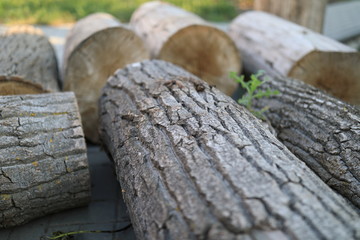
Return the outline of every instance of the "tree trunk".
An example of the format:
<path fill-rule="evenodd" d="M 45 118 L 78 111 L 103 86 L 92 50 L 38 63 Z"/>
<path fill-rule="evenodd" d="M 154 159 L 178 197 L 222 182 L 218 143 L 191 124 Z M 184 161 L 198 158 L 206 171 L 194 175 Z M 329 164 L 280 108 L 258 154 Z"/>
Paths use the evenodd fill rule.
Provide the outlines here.
<path fill-rule="evenodd" d="M 278 137 L 292 152 L 309 166 L 326 183 L 331 187 L 347 198 L 360 209 L 360 112 L 357 108 L 339 101 L 304 83 L 295 80 L 282 78 L 272 80 L 262 86 L 264 89 L 269 88 L 276 89 L 281 92 L 281 96 L 263 99 L 257 99 L 255 103 L 258 108 L 269 107 L 271 108 L 266 112 L 266 116 L 278 133 Z"/>
<path fill-rule="evenodd" d="M 138 239 L 354 239 L 360 237 L 360 217 L 353 207 L 339 195 L 335 193 L 285 147 L 245 109 L 216 89 L 174 65 L 161 61 L 146 61 L 128 66 L 109 79 L 100 100 L 100 134 L 107 149 L 115 162 L 117 175 L 123 189 L 124 198 L 129 210 Z"/>
<path fill-rule="evenodd" d="M 140 61 L 149 58 L 148 53 L 143 44 L 142 40 L 132 31 L 120 23 L 110 15 L 102 13 L 96 13 L 88 16 L 78 21 L 71 30 L 66 40 L 64 58 L 63 79 L 65 91 L 74 91 L 78 100 L 80 112 L 86 138 L 95 143 L 99 143 L 99 138 L 97 130 L 98 114 L 98 99 L 100 95 L 100 91 L 109 76 L 113 74 L 116 69 L 124 67 L 127 64 Z"/>
<path fill-rule="evenodd" d="M 274 14 L 278 16 L 296 23 L 317 32 L 322 32 L 323 30 L 324 15 L 326 10 L 327 0 L 284 0 L 254 0 L 254 10 L 265 11 Z"/>
<path fill-rule="evenodd" d="M 326 37 L 302 27 L 266 13 L 254 11 L 242 14 L 232 22 L 229 31 L 230 35 L 236 43 L 239 50 L 243 56 L 244 64 L 244 68 L 251 69 L 258 67 L 257 65 L 253 66 L 253 59 L 259 59 L 280 76 L 286 76 L 298 79 L 325 90 L 334 96 L 350 103 L 360 105 L 360 70 L 359 66 L 360 58 L 360 53 L 353 49 Z"/>
<path fill-rule="evenodd" d="M 235 82 L 228 77 L 230 71 L 237 72 L 241 72 L 241 61 L 235 45 L 226 33 L 212 26 L 196 15 L 164 2 L 152 1 L 142 5 L 133 13 L 130 23 L 134 29 L 143 39 L 151 54 L 152 58 L 156 58 L 171 62 L 180 66 L 207 81 L 210 85 L 214 85 L 222 91 L 229 95 L 233 94 L 237 86 Z"/>
<path fill-rule="evenodd" d="M 75 97 L 73 93 L 54 93 L 50 94 L 7 96 L 0 97 L 0 229 L 25 223 L 32 219 L 63 210 L 87 204 L 90 199 L 90 180 L 86 152 L 86 147 Z"/>
<path fill-rule="evenodd" d="M 58 73 L 57 62 L 54 50 L 48 40 L 40 29 L 35 28 L 31 26 L 14 26 L 8 28 L 4 34 L 0 35 L 0 95 L 38 94 L 36 93 L 54 92 L 59 91 Z"/>

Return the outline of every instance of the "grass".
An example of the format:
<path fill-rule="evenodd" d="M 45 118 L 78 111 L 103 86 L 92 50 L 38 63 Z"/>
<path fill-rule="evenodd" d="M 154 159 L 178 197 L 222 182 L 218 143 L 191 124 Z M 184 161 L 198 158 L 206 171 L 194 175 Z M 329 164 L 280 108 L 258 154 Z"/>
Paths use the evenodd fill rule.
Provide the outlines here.
<path fill-rule="evenodd" d="M 5 24 L 13 23 L 32 24 L 50 24 L 50 25 L 73 22 L 89 14 L 96 12 L 106 12 L 111 14 L 123 22 L 128 22 L 132 13 L 138 6 L 147 0 L 58 0 L 0 0 L 0 23 Z M 228 21 L 232 19 L 239 13 L 236 4 L 239 1 L 233 0 L 168 0 L 172 3 L 187 10 L 191 11 L 210 21 Z"/>

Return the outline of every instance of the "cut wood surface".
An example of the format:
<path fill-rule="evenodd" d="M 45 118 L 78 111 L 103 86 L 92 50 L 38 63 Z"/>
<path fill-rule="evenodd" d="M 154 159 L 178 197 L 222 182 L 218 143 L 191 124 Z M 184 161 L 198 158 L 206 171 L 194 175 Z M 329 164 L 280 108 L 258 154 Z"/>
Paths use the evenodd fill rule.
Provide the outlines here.
<path fill-rule="evenodd" d="M 327 0 L 284 0 L 254 0 L 254 10 L 258 10 L 268 12 L 276 15 L 318 32 L 322 32 L 323 30 L 324 16 L 327 4 Z"/>
<path fill-rule="evenodd" d="M 230 24 L 229 33 L 243 56 L 244 68 L 251 69 L 257 68 L 252 63 L 251 59 L 260 59 L 281 76 L 286 76 L 300 80 L 323 89 L 334 96 L 347 102 L 354 104 L 360 105 L 360 69 L 359 65 L 360 59 L 360 53 L 354 49 L 300 26 L 282 19 L 273 15 L 262 12 L 252 11 L 240 15 Z"/>
<path fill-rule="evenodd" d="M 215 88 L 211 87 L 203 81 L 170 63 L 154 60 L 133 64 L 118 72 L 108 80 L 101 99 L 100 135 L 116 166 L 116 171 L 132 221 L 138 239 L 282 239 L 360 239 L 360 217 L 351 204 L 331 189 L 302 162 L 298 159 L 266 129 L 244 108 Z"/>
<path fill-rule="evenodd" d="M 228 35 L 223 31 L 212 26 L 198 16 L 168 3 L 157 1 L 152 1 L 141 5 L 133 14 L 130 23 L 134 29 L 143 39 L 151 54 L 152 58 L 156 58 L 171 62 L 178 65 L 207 81 L 210 85 L 214 85 L 222 91 L 229 95 L 233 94 L 236 89 L 237 85 L 234 80 L 228 77 L 230 71 L 237 72 L 241 72 L 241 62 L 235 45 Z"/>
<path fill-rule="evenodd" d="M 109 76 L 113 74 L 115 70 L 123 67 L 127 64 L 140 61 L 149 58 L 149 55 L 140 37 L 139 37 L 127 27 L 119 22 L 109 14 L 101 13 L 97 13 L 88 16 L 78 21 L 71 30 L 66 40 L 64 58 L 63 78 L 64 90 L 69 91 L 74 91 L 77 97 L 83 125 L 86 138 L 95 143 L 99 141 L 97 130 L 98 114 L 98 99 L 100 95 L 100 91 Z"/>
<path fill-rule="evenodd" d="M 76 100 L 73 93 L 55 93 L 35 95 L 0 96 L 0 229 L 25 223 L 32 219 L 62 210 L 85 205 L 90 201 L 90 179 L 86 151 L 86 147 Z"/>
<path fill-rule="evenodd" d="M 271 107 L 265 114 L 272 125 L 277 131 L 279 139 L 300 159 L 304 161 L 328 185 L 347 198 L 360 209 L 360 112 L 358 108 L 347 104 L 329 96 L 315 88 L 293 79 L 277 78 L 270 81 L 263 85 L 264 89 L 268 88 L 280 90 L 281 96 L 263 99 L 258 99 L 255 101 L 257 108 Z"/>
<path fill-rule="evenodd" d="M 40 29 L 27 25 L 9 27 L 4 33 L 0 35 L 0 95 L 32 94 L 48 92 L 54 92 L 59 91 L 58 70 L 56 56 L 53 48 L 47 38 Z"/>

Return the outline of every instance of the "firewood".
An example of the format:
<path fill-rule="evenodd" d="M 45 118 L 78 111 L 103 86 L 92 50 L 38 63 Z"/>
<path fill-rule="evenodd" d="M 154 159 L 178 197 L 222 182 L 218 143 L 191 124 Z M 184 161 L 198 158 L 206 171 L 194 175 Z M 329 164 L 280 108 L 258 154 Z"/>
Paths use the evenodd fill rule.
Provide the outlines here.
<path fill-rule="evenodd" d="M 59 91 L 58 71 L 57 62 L 54 50 L 49 41 L 40 29 L 27 25 L 9 27 L 4 33 L 0 35 L 0 95 L 32 94 L 50 92 L 55 92 Z"/>
<path fill-rule="evenodd" d="M 134 29 L 143 39 L 152 56 L 150 57 L 168 61 L 180 66 L 207 81 L 210 85 L 214 85 L 222 91 L 229 95 L 233 94 L 236 89 L 237 85 L 233 80 L 228 77 L 230 71 L 237 72 L 241 72 L 241 64 L 240 57 L 233 42 L 227 34 L 221 30 L 214 27 L 198 16 L 168 3 L 157 1 L 153 1 L 142 4 L 133 14 L 130 23 Z"/>
<path fill-rule="evenodd" d="M 360 53 L 349 47 L 310 30 L 270 14 L 256 11 L 252 11 L 239 15 L 231 24 L 229 30 L 230 35 L 235 42 L 243 57 L 244 64 L 244 68 L 248 69 L 259 70 L 258 65 L 254 64 L 254 60 L 259 59 L 280 76 L 285 76 L 301 80 L 314 86 L 324 90 L 336 97 L 352 104 L 360 105 Z"/>
<path fill-rule="evenodd" d="M 302 162 L 297 158 L 267 129 L 245 109 L 229 97 L 193 75 L 172 64 L 157 60 L 152 60 L 130 65 L 119 71 L 108 80 L 100 100 L 100 134 L 106 149 L 116 164 L 116 171 L 137 237 L 141 239 L 327 239 L 353 239 L 360 238 L 360 217 L 351 204 L 331 189 Z"/>
<path fill-rule="evenodd" d="M 90 201 L 90 176 L 88 166 L 84 136 L 81 126 L 80 117 L 74 93 L 55 93 L 32 95 L 0 96 L 0 228 L 5 228 L 22 224 L 39 217 L 66 209 L 83 206 Z"/>
<path fill-rule="evenodd" d="M 127 64 L 140 61 L 148 58 L 148 53 L 140 37 L 127 27 L 119 22 L 109 14 L 101 13 L 97 13 L 88 16 L 78 21 L 71 30 L 66 40 L 64 56 L 63 76 L 64 90 L 69 91 L 74 91 L 77 97 L 86 139 L 98 144 L 99 139 L 97 131 L 98 113 L 98 106 L 97 102 L 100 95 L 100 91 L 107 79 L 116 69 L 124 67 Z"/>

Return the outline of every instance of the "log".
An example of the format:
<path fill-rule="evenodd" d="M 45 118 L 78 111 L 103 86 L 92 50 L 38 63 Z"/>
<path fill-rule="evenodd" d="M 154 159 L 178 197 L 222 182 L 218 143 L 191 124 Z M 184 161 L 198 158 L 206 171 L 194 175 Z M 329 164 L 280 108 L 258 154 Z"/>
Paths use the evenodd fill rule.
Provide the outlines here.
<path fill-rule="evenodd" d="M 0 95 L 34 94 L 59 91 L 59 83 L 57 62 L 54 50 L 47 38 L 40 29 L 27 25 L 20 26 L 14 26 L 7 28 L 5 32 L 0 35 Z"/>
<path fill-rule="evenodd" d="M 124 67 L 127 64 L 140 61 L 148 58 L 149 56 L 140 37 L 139 37 L 127 27 L 119 22 L 109 14 L 101 13 L 94 13 L 80 20 L 74 25 L 66 39 L 64 54 L 63 78 L 64 90 L 69 91 L 74 91 L 78 101 L 83 126 L 86 138 L 94 143 L 99 143 L 99 138 L 97 130 L 98 114 L 98 99 L 100 95 L 100 91 L 109 76 L 113 74 L 116 69 Z"/>
<path fill-rule="evenodd" d="M 244 108 L 215 88 L 210 86 L 193 75 L 172 64 L 157 60 L 152 60 L 130 65 L 114 74 L 107 82 L 100 100 L 100 135 L 107 150 L 115 162 L 117 175 L 123 190 L 123 194 L 138 239 L 322 239 L 355 239 L 360 237 L 360 217 L 351 204 L 332 190 L 270 133 L 261 123 Z"/>
<path fill-rule="evenodd" d="M 286 19 L 310 29 L 316 32 L 322 32 L 323 30 L 324 17 L 327 3 L 327 0 L 319 0 L 315 1 L 311 0 L 254 0 L 254 10 L 263 11 L 271 13 L 280 17 Z"/>
<path fill-rule="evenodd" d="M 138 35 L 141 36 L 150 52 L 151 57 L 168 61 L 180 66 L 203 79 L 211 85 L 214 85 L 228 95 L 232 95 L 238 86 L 233 80 L 229 78 L 229 72 L 241 72 L 241 64 L 240 57 L 233 42 L 225 32 L 212 26 L 198 16 L 168 3 L 157 1 L 152 1 L 143 4 L 134 12 L 130 20 L 130 24 Z"/>
<path fill-rule="evenodd" d="M 68 92 L 64 93 L 55 93 L 32 95 L 0 96 L 0 228 L 6 228 L 22 224 L 39 217 L 66 209 L 82 206 L 88 203 L 90 199 L 90 179 L 86 151 L 86 147 L 75 97 L 73 93 Z"/>
<path fill-rule="evenodd" d="M 314 86 L 323 89 L 332 95 L 349 103 L 359 105 L 360 101 L 360 70 L 359 66 L 360 58 L 360 53 L 353 49 L 342 44 L 310 30 L 277 17 L 263 12 L 252 11 L 240 15 L 230 24 L 229 33 L 243 56 L 244 68 L 249 69 L 253 69 L 259 66 L 250 66 L 254 63 L 250 59 L 259 59 L 280 76 L 285 76 L 301 80 Z"/>
<path fill-rule="evenodd" d="M 263 99 L 256 99 L 254 103 L 257 108 L 270 107 L 265 115 L 277 132 L 278 137 L 296 156 L 307 164 L 322 180 L 339 193 L 344 196 L 360 209 L 360 109 L 336 99 L 311 86 L 299 81 L 292 79 L 276 78 L 269 81 L 262 86 L 263 89 L 269 88 L 281 91 L 281 96 Z"/>

